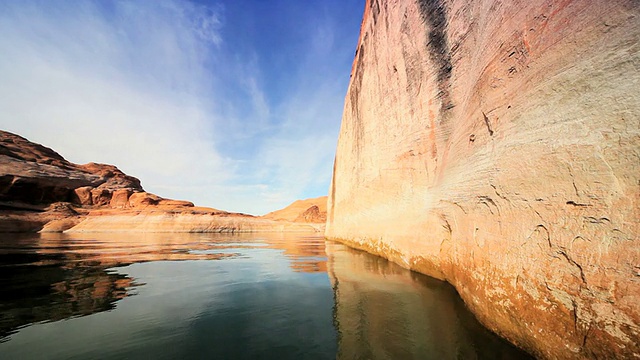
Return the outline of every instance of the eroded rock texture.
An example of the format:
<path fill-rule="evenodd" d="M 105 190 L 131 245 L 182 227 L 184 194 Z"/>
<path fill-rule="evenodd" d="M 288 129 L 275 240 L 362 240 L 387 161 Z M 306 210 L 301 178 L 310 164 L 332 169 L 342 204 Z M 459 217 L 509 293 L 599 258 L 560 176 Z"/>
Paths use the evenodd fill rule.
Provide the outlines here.
<path fill-rule="evenodd" d="M 196 207 L 189 201 L 167 199 L 144 191 L 138 179 L 125 174 L 113 165 L 91 163 L 83 165 L 70 163 L 53 150 L 9 132 L 0 131 L 0 233 L 15 232 L 198 232 L 323 232 L 326 219 L 326 197 L 298 201 L 286 209 L 270 213 L 276 217 L 260 217 L 203 207 Z"/>
<path fill-rule="evenodd" d="M 328 204 L 327 236 L 390 258 L 406 267 L 450 281 L 482 323 L 536 356 L 550 358 L 640 358 L 640 189 L 640 2 L 633 0 L 591 1 L 587 0 L 559 1 L 368 0 L 346 100 Z"/>
<path fill-rule="evenodd" d="M 125 174 L 113 165 L 91 163 L 80 165 L 69 162 L 56 152 L 51 149 L 29 141 L 17 135 L 0 130 L 0 201 L 34 204 L 47 204 L 57 202 L 71 202 L 81 205 L 109 205 L 114 191 L 126 190 L 130 193 L 143 190 L 138 179 Z"/>

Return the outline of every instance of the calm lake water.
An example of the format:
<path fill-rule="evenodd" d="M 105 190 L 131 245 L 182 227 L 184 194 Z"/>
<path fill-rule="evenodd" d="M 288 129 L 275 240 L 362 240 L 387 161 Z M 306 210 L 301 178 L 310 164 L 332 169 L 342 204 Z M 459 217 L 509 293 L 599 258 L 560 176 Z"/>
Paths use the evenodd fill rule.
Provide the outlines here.
<path fill-rule="evenodd" d="M 448 284 L 406 270 L 385 260 L 318 237 L 287 234 L 222 235 L 218 234 L 107 234 L 75 235 L 49 234 L 22 236 L 2 234 L 0 244 L 0 359 L 372 359 L 520 359 L 527 356 L 480 326 Z"/>

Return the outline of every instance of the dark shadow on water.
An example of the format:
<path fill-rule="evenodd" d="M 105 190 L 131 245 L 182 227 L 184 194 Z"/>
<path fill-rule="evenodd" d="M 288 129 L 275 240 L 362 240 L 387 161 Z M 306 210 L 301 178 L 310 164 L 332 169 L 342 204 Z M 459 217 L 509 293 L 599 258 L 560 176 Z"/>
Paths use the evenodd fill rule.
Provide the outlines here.
<path fill-rule="evenodd" d="M 37 323 L 57 321 L 73 317 L 84 316 L 114 309 L 116 302 L 133 294 L 132 289 L 142 285 L 130 277 L 110 269 L 135 263 L 152 261 L 217 259 L 231 257 L 235 255 L 214 253 L 200 254 L 184 251 L 183 243 L 175 240 L 180 236 L 128 235 L 100 234 L 96 235 L 30 234 L 2 234 L 0 245 L 0 342 L 10 341 L 10 336 L 26 325 Z M 209 249 L 207 245 L 196 244 L 187 249 Z"/>
<path fill-rule="evenodd" d="M 17 266 L 11 269 L 3 268 L 0 278 L 0 342 L 7 341 L 9 336 L 25 325 L 42 322 L 56 321 L 79 316 L 83 316 L 110 310 L 115 307 L 114 303 L 128 295 L 129 290 L 135 285 L 130 278 L 125 275 L 109 272 L 105 269 L 87 268 L 79 268 L 67 269 L 56 266 L 44 266 L 35 268 L 28 266 Z M 13 279 L 22 279 L 14 283 Z"/>
<path fill-rule="evenodd" d="M 0 244 L 0 342 L 8 341 L 10 335 L 16 333 L 23 326 L 35 323 L 56 321 L 110 310 L 115 307 L 115 302 L 127 296 L 130 289 L 136 285 L 130 277 L 108 270 L 109 266 L 104 266 L 92 261 L 83 261 L 83 255 L 65 253 L 67 249 L 58 247 L 54 252 L 43 252 L 36 246 L 33 237 L 27 238 L 14 236 L 10 239 L 4 238 Z"/>
<path fill-rule="evenodd" d="M 337 342 L 330 315 L 333 304 L 331 295 L 326 287 L 299 286 L 301 284 L 287 284 L 277 281 L 262 284 L 258 289 L 254 286 L 241 286 L 236 289 L 224 307 L 212 306 L 191 324 L 178 358 L 190 358 L 195 354 L 204 359 L 330 359 L 335 358 Z"/>
<path fill-rule="evenodd" d="M 525 359 L 531 357 L 481 326 L 468 310 L 453 287 L 447 283 L 407 270 L 382 258 L 332 242 L 327 242 L 328 266 L 335 298 L 334 321 L 338 334 L 338 359 Z"/>

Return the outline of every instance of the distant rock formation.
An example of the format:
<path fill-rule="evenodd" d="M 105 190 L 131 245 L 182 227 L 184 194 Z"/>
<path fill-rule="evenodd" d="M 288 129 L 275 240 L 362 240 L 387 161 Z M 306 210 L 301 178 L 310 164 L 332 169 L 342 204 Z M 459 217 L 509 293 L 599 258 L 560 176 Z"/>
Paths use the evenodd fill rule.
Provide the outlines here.
<path fill-rule="evenodd" d="M 443 279 L 453 284 L 471 310 L 488 327 L 540 358 L 640 358 L 640 71 L 640 6 L 636 0 L 587 1 L 516 0 L 368 0 L 346 100 L 328 202 L 327 236 L 391 259 L 406 267 Z"/>
<path fill-rule="evenodd" d="M 81 165 L 70 163 L 53 150 L 11 133 L 0 130 L 0 232 L 106 232 L 110 231 L 133 232 L 242 232 L 265 231 L 324 231 L 322 226 L 299 224 L 285 220 L 277 221 L 210 208 L 196 207 L 189 201 L 167 199 L 144 191 L 138 179 L 125 174 L 115 166 L 92 163 Z M 312 213 L 300 215 L 311 219 L 320 215 Z"/>
<path fill-rule="evenodd" d="M 51 149 L 29 141 L 22 137 L 5 131 L 0 131 L 0 201 L 34 204 L 47 204 L 57 202 L 69 202 L 81 205 L 105 205 L 110 203 L 114 191 L 120 190 L 132 193 L 143 191 L 139 179 L 126 175 L 114 166 L 91 163 L 84 165 L 73 164 Z"/>
<path fill-rule="evenodd" d="M 274 220 L 282 220 L 301 223 L 320 223 L 324 224 L 326 222 L 327 196 L 322 196 L 322 197 L 300 200 L 294 202 L 285 208 L 264 215 L 263 218 Z"/>

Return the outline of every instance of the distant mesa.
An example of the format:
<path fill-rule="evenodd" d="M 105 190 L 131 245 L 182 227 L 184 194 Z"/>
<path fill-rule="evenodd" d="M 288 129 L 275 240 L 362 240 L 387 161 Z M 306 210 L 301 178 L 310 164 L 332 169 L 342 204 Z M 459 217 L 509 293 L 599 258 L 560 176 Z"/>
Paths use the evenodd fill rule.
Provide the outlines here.
<path fill-rule="evenodd" d="M 326 223 L 327 205 L 327 196 L 321 196 L 321 197 L 302 200 L 298 200 L 283 209 L 271 212 L 263 216 L 265 218 L 275 220 L 280 220 L 305 223 Z"/>
<path fill-rule="evenodd" d="M 139 179 L 124 173 L 113 165 L 91 163 L 80 165 L 72 163 L 53 150 L 12 133 L 0 130 L 0 232 L 101 232 L 108 231 L 161 232 L 241 232 L 264 231 L 323 231 L 326 217 L 326 196 L 323 201 L 306 200 L 310 205 L 298 211 L 289 208 L 281 210 L 287 216 L 269 217 L 260 217 L 203 207 L 197 207 L 190 201 L 168 199 L 145 191 Z"/>

